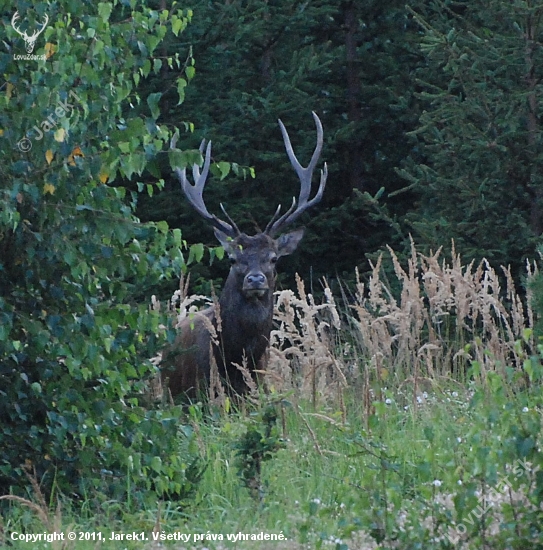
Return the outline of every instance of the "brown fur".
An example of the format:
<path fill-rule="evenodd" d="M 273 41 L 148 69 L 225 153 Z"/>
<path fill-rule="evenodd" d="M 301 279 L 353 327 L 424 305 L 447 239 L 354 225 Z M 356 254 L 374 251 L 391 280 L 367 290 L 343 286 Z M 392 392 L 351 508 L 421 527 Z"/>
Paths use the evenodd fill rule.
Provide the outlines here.
<path fill-rule="evenodd" d="M 221 204 L 228 223 L 209 213 L 203 199 L 203 192 L 211 163 L 211 141 L 205 147 L 205 139 L 199 149 L 205 157 L 201 173 L 198 164 L 193 166 L 194 185 L 190 184 L 186 176 L 186 168 L 174 170 L 179 179 L 183 192 L 196 211 L 214 227 L 216 236 L 230 258 L 232 266 L 219 301 L 220 314 L 213 309 L 206 310 L 191 320 L 184 321 L 179 328 L 180 334 L 172 348 L 166 351 L 162 374 L 163 380 L 169 379 L 169 388 L 173 396 L 184 393 L 193 397 L 204 382 L 209 382 L 211 370 L 210 359 L 211 347 L 220 375 L 230 389 L 239 395 L 248 390 L 242 374 L 236 365 L 246 365 L 254 379 L 257 366 L 261 368 L 265 360 L 272 324 L 273 300 L 276 278 L 275 264 L 279 257 L 293 253 L 303 235 L 303 228 L 274 238 L 309 208 L 320 201 L 326 184 L 327 167 L 325 162 L 317 194 L 310 200 L 312 176 L 323 146 L 323 129 L 319 117 L 312 112 L 317 129 L 317 143 L 308 167 L 303 167 L 296 158 L 285 126 L 279 121 L 287 155 L 300 180 L 301 187 L 297 203 L 294 198 L 290 208 L 280 216 L 280 205 L 263 232 L 253 236 L 242 233 Z M 218 338 L 213 342 L 209 332 L 218 332 Z M 171 140 L 171 149 L 175 148 L 177 132 Z"/>
<path fill-rule="evenodd" d="M 276 280 L 275 262 L 279 257 L 292 253 L 302 238 L 303 228 L 275 239 L 263 233 L 252 236 L 242 234 L 235 239 L 227 239 L 219 230 L 215 232 L 233 263 L 219 301 L 220 331 L 214 308 L 209 308 L 182 322 L 179 328 L 179 335 L 173 347 L 166 351 L 163 362 L 162 377 L 173 396 L 185 394 L 193 399 L 210 381 L 210 345 L 212 341 L 210 327 L 210 322 L 217 332 L 217 343 L 212 346 L 219 373 L 226 386 L 235 393 L 242 394 L 247 390 L 242 374 L 235 364 L 242 365 L 245 360 L 254 378 L 254 370 L 265 367 L 265 358 L 272 326 L 273 306 L 273 296 Z"/>

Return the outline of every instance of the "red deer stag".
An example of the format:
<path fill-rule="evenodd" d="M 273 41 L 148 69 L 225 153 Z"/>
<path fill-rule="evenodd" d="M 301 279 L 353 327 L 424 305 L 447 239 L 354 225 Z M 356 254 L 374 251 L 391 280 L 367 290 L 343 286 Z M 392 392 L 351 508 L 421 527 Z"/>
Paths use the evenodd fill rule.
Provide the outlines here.
<path fill-rule="evenodd" d="M 293 253 L 303 236 L 303 228 L 276 237 L 306 210 L 320 201 L 324 191 L 327 177 L 327 166 L 322 170 L 318 192 L 313 199 L 309 200 L 313 172 L 317 164 L 323 144 L 323 129 L 320 119 L 313 113 L 317 129 L 317 143 L 309 165 L 304 169 L 295 156 L 285 125 L 279 120 L 287 154 L 300 180 L 301 187 L 297 203 L 295 197 L 287 212 L 280 216 L 280 204 L 263 232 L 250 236 L 241 232 L 221 204 L 221 208 L 229 223 L 208 212 L 203 199 L 203 192 L 211 161 L 211 141 L 207 145 L 202 173 L 197 165 L 193 165 L 194 186 L 188 182 L 185 169 L 176 169 L 175 172 L 180 181 L 183 192 L 194 209 L 212 225 L 216 236 L 228 255 L 231 263 L 231 268 L 219 300 L 219 311 L 221 319 L 221 330 L 218 335 L 219 345 L 213 345 L 213 352 L 220 376 L 229 388 L 239 395 L 248 390 L 242 374 L 235 364 L 242 365 L 244 358 L 253 377 L 255 369 L 264 367 L 265 357 L 272 326 L 273 306 L 273 297 L 276 281 L 276 262 L 280 257 Z M 216 310 L 211 307 L 182 322 L 179 327 L 179 334 L 172 348 L 167 351 L 163 360 L 162 377 L 173 396 L 184 393 L 192 398 L 210 380 L 210 322 L 217 328 Z M 170 147 L 175 148 L 175 138 Z"/>

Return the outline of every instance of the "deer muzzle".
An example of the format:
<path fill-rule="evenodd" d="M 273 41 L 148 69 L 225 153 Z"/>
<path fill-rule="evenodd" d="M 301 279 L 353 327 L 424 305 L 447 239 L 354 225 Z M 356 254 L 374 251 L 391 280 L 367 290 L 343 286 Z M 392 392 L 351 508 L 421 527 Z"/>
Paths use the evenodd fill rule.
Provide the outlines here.
<path fill-rule="evenodd" d="M 269 286 L 268 281 L 265 275 L 261 272 L 251 272 L 245 276 L 242 289 L 244 294 L 248 297 L 261 297 L 269 290 Z"/>

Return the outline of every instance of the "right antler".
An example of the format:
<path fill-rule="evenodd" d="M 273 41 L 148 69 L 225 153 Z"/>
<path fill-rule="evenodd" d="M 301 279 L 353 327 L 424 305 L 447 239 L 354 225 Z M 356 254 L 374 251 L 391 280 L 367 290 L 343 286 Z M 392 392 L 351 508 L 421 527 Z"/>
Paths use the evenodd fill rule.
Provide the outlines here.
<path fill-rule="evenodd" d="M 323 129 L 321 121 L 315 112 L 312 113 L 317 129 L 317 143 L 310 162 L 308 166 L 304 168 L 297 159 L 292 147 L 288 133 L 283 123 L 279 119 L 279 124 L 281 129 L 287 154 L 300 180 L 301 186 L 297 205 L 295 197 L 288 211 L 278 219 L 281 205 L 279 205 L 274 215 L 265 229 L 265 233 L 273 237 L 279 233 L 288 225 L 292 223 L 306 210 L 321 200 L 325 188 L 328 171 L 326 162 L 324 168 L 321 172 L 320 184 L 317 193 L 313 199 L 308 200 L 311 190 L 312 176 L 320 155 L 323 145 Z"/>
<path fill-rule="evenodd" d="M 212 224 L 212 226 L 224 233 L 229 237 L 234 238 L 240 235 L 240 230 L 227 213 L 222 203 L 220 205 L 223 212 L 232 225 L 209 213 L 205 205 L 203 198 L 203 191 L 209 171 L 211 159 L 211 141 L 209 141 L 206 149 L 204 165 L 201 174 L 198 164 L 193 164 L 193 177 L 195 184 L 191 185 L 186 176 L 186 168 L 181 169 L 175 168 L 174 170 L 181 184 L 182 189 L 189 202 L 198 213 Z M 177 134 L 175 134 L 170 143 L 170 148 L 174 150 L 177 140 Z M 205 143 L 205 138 L 201 143 L 199 150 L 203 154 Z"/>

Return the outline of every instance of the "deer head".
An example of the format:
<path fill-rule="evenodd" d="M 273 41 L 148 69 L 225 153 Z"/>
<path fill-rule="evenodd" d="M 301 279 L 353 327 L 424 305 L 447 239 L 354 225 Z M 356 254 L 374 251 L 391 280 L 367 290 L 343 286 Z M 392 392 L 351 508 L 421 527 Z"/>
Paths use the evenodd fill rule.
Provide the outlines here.
<path fill-rule="evenodd" d="M 25 42 L 26 48 L 27 53 L 32 53 L 38 36 L 44 30 L 48 23 L 49 18 L 46 13 L 44 16 L 44 20 L 40 29 L 36 30 L 31 36 L 17 28 L 16 23 L 20 18 L 17 10 L 11 19 L 11 24 L 15 31 L 22 36 Z"/>
<path fill-rule="evenodd" d="M 317 143 L 308 167 L 302 166 L 294 153 L 288 133 L 282 121 L 278 121 L 281 129 L 287 154 L 291 163 L 299 178 L 301 186 L 298 201 L 293 197 L 292 206 L 281 216 L 281 204 L 277 208 L 275 213 L 263 232 L 251 237 L 242 233 L 221 204 L 221 209 L 228 222 L 209 213 L 203 199 L 203 192 L 208 175 L 211 161 L 211 141 L 207 144 L 202 172 L 197 164 L 193 166 L 194 185 L 190 184 L 186 175 L 186 169 L 174 169 L 183 191 L 189 202 L 198 213 L 214 227 L 216 237 L 227 252 L 235 272 L 246 272 L 242 290 L 247 291 L 251 287 L 269 288 L 270 284 L 262 278 L 262 272 L 253 273 L 254 269 L 247 269 L 248 265 L 254 267 L 255 263 L 253 259 L 258 256 L 262 263 L 275 264 L 279 257 L 292 253 L 303 236 L 303 229 L 276 237 L 295 221 L 301 214 L 321 200 L 327 180 L 327 167 L 326 162 L 321 173 L 319 188 L 315 196 L 310 200 L 312 177 L 323 147 L 323 128 L 319 118 L 313 111 L 313 115 L 317 129 Z M 175 147 L 176 137 L 172 139 L 171 148 Z M 202 153 L 205 145 L 204 140 L 199 148 Z"/>

